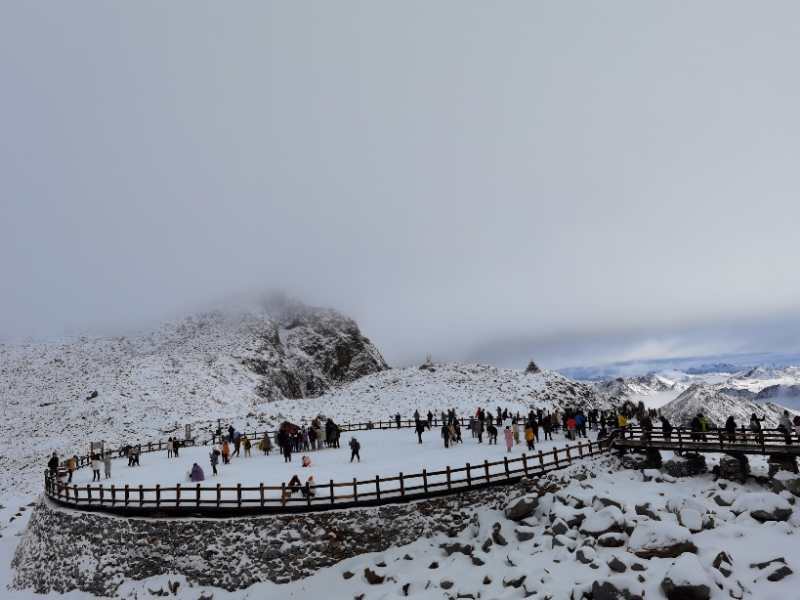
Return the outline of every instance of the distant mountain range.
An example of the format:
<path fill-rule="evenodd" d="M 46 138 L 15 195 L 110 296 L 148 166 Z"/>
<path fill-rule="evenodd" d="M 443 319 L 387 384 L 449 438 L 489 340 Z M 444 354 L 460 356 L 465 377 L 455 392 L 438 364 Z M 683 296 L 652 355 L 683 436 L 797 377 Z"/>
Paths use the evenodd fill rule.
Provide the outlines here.
<path fill-rule="evenodd" d="M 800 353 L 774 353 L 765 352 L 761 353 L 726 354 L 695 357 L 685 357 L 624 361 L 592 366 L 581 366 L 558 369 L 563 375 L 573 379 L 587 381 L 598 381 L 612 379 L 619 377 L 632 377 L 670 371 L 677 371 L 692 375 L 699 375 L 712 373 L 721 374 L 731 374 L 755 368 L 774 368 L 779 369 L 800 364 Z"/>

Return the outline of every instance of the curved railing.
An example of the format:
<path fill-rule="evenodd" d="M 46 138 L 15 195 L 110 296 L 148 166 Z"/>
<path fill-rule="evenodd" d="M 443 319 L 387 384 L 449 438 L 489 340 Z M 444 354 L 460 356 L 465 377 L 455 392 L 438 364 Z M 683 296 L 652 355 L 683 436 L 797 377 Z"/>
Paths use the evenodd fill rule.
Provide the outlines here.
<path fill-rule="evenodd" d="M 521 457 L 454 467 L 448 466 L 442 470 L 403 473 L 371 479 L 321 483 L 292 489 L 286 485 L 230 486 L 197 484 L 147 487 L 143 486 L 90 484 L 81 485 L 66 483 L 48 470 L 45 474 L 45 495 L 58 504 L 83 510 L 100 511 L 135 516 L 235 516 L 244 514 L 291 513 L 372 506 L 413 501 L 517 482 L 524 477 L 536 477 L 571 465 L 574 461 L 604 453 L 609 449 L 608 441 L 587 441 L 543 452 L 523 453 Z M 349 424 L 339 427 L 343 431 L 397 428 L 396 421 L 373 423 Z M 152 451 L 166 447 L 160 443 L 148 445 Z"/>

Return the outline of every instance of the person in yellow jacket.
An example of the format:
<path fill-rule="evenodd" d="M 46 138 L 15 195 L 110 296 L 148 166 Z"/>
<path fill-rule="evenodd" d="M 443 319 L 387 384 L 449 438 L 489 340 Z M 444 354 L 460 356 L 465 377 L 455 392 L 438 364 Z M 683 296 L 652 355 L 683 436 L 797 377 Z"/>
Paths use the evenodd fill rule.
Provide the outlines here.
<path fill-rule="evenodd" d="M 535 436 L 533 428 L 529 423 L 525 428 L 525 438 L 527 445 L 528 450 L 534 450 L 534 442 Z"/>
<path fill-rule="evenodd" d="M 618 414 L 618 427 L 623 428 L 627 426 L 628 422 L 627 418 L 622 414 Z"/>

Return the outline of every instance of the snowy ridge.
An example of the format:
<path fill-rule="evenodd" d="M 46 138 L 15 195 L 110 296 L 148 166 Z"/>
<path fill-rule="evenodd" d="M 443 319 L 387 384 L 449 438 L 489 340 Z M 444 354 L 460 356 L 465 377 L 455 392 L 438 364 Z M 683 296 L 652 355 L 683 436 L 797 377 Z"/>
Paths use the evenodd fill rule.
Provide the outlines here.
<path fill-rule="evenodd" d="M 748 426 L 751 415 L 755 413 L 760 418 L 764 418 L 764 427 L 775 427 L 785 408 L 771 403 L 758 404 L 749 399 L 727 394 L 719 388 L 702 384 L 694 384 L 677 398 L 662 407 L 661 412 L 675 425 L 681 425 L 688 426 L 693 418 L 699 413 L 703 413 L 714 427 L 723 427 L 728 417 L 733 416 L 738 426 Z"/>

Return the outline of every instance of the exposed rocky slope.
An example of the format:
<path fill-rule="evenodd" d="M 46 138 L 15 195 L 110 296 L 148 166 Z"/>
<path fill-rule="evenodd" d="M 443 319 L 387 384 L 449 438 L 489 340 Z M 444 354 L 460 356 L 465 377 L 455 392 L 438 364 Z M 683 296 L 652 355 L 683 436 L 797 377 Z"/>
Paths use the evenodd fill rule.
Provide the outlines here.
<path fill-rule="evenodd" d="M 733 416 L 738 425 L 748 425 L 750 417 L 753 413 L 764 419 L 764 427 L 775 427 L 784 408 L 771 403 L 757 403 L 747 398 L 726 393 L 720 387 L 701 384 L 694 384 L 674 400 L 661 407 L 661 412 L 674 424 L 688 426 L 693 418 L 701 412 L 709 419 L 713 426 L 723 427 L 729 415 Z"/>

